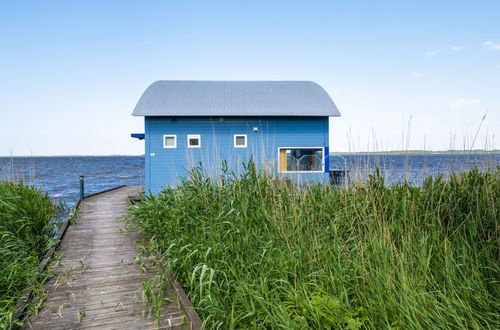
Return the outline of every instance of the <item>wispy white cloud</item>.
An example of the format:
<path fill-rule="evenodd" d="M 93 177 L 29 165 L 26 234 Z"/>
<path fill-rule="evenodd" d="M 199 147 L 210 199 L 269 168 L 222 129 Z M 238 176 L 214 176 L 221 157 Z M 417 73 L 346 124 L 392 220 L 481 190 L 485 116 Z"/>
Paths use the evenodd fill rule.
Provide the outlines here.
<path fill-rule="evenodd" d="M 459 98 L 456 102 L 450 105 L 450 108 L 460 108 L 464 107 L 477 105 L 481 103 L 480 100 L 474 99 L 467 99 Z"/>
<path fill-rule="evenodd" d="M 500 69 L 500 64 L 499 64 L 495 66 L 496 69 Z"/>
<path fill-rule="evenodd" d="M 496 43 L 492 41 L 485 41 L 482 45 L 488 50 L 500 50 L 500 43 Z"/>
<path fill-rule="evenodd" d="M 424 54 L 427 56 L 434 56 L 438 54 L 440 52 L 436 50 L 431 50 L 433 51 L 428 51 Z"/>
<path fill-rule="evenodd" d="M 416 78 L 419 78 L 423 76 L 423 74 L 418 72 L 412 72 L 411 75 L 412 76 Z"/>
<path fill-rule="evenodd" d="M 455 51 L 459 51 L 463 49 L 465 47 L 461 46 L 455 46 L 451 47 L 451 50 Z"/>

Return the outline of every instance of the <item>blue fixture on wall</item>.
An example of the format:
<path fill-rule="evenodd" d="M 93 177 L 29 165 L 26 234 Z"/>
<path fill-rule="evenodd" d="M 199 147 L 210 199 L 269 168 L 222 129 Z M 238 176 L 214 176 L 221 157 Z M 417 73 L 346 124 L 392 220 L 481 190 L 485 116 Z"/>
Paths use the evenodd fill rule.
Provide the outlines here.
<path fill-rule="evenodd" d="M 136 138 L 140 140 L 143 140 L 145 138 L 145 134 L 143 133 L 132 133 L 131 136 L 132 138 Z"/>

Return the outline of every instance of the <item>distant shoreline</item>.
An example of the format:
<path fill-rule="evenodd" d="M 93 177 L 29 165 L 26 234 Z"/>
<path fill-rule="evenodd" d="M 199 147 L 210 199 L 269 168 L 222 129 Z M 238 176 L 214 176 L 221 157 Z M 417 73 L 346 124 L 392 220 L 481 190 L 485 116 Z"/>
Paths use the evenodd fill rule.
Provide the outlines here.
<path fill-rule="evenodd" d="M 496 150 L 474 150 L 470 151 L 462 150 L 435 151 L 413 150 L 401 151 L 403 150 L 385 151 L 372 151 L 350 152 L 330 152 L 330 154 L 335 155 L 456 155 L 479 154 L 499 154 L 500 150 L 494 149 Z M 125 155 L 117 154 L 115 155 L 0 155 L 0 158 L 54 158 L 77 157 L 144 157 L 144 154 L 140 155 Z"/>
<path fill-rule="evenodd" d="M 437 151 L 433 151 L 413 150 L 403 151 L 397 150 L 395 151 L 374 151 L 352 152 L 332 152 L 329 154 L 336 155 L 456 155 L 479 154 L 499 154 L 500 150 L 490 150 L 492 151 L 478 150 L 467 151 L 461 150 Z"/>

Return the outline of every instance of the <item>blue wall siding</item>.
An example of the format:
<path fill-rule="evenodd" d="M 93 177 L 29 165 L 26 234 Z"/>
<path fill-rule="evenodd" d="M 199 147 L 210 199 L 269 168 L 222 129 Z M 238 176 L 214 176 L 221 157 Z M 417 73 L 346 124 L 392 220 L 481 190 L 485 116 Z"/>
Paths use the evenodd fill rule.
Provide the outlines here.
<path fill-rule="evenodd" d="M 217 175 L 222 160 L 226 160 L 231 168 L 239 173 L 243 170 L 241 163 L 248 160 L 252 156 L 259 167 L 264 167 L 276 172 L 278 155 L 278 147 L 328 147 L 328 117 L 303 117 L 299 118 L 287 117 L 256 118 L 252 117 L 227 117 L 221 118 L 145 117 L 146 190 L 156 194 L 167 185 L 174 186 L 180 182 L 180 178 L 186 176 L 188 169 L 201 162 L 205 170 L 211 175 Z M 285 174 L 294 180 L 327 182 L 329 173 L 303 173 L 297 174 Z M 248 140 L 248 148 L 233 148 L 233 134 L 247 134 Z M 163 148 L 163 137 L 167 134 L 177 134 L 177 149 Z M 187 148 L 187 134 L 201 134 L 201 148 Z M 259 128 L 258 132 L 253 131 L 254 126 Z"/>
<path fill-rule="evenodd" d="M 145 140 L 144 138 L 145 144 L 145 185 L 146 191 L 149 191 L 149 189 L 152 185 L 151 184 L 151 174 L 150 165 L 151 161 L 150 156 L 150 142 L 149 144 L 151 133 L 150 135 L 149 126 L 149 122 L 146 117 L 144 124 L 145 126 L 144 133 L 145 131 Z"/>

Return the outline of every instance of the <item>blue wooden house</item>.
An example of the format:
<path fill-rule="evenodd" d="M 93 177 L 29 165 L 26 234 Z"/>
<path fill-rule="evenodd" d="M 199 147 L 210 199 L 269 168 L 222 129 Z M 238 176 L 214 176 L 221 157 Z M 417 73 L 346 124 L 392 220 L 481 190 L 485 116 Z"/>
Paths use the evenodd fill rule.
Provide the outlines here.
<path fill-rule="evenodd" d="M 242 164 L 252 157 L 258 166 L 301 183 L 313 181 L 327 183 L 329 174 L 328 158 L 329 150 L 329 116 L 340 116 L 338 109 L 324 89 L 314 82 L 306 81 L 157 81 L 147 88 L 133 111 L 133 116 L 145 116 L 145 134 L 131 134 L 145 140 L 145 190 L 156 194 L 166 186 L 175 186 L 191 167 L 201 163 L 207 173 L 217 175 L 220 171 L 224 159 L 235 172 L 242 171 Z"/>

